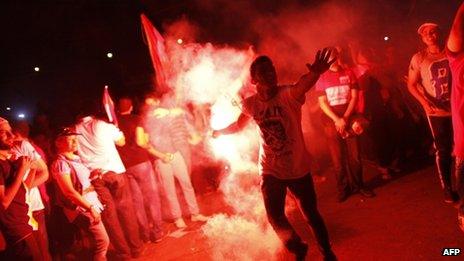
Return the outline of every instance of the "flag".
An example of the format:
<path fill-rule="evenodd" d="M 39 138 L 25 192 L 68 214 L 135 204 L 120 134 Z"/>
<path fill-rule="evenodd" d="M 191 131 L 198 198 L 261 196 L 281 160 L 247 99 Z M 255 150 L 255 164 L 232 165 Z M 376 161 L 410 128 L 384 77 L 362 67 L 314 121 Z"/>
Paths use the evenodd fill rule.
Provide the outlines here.
<path fill-rule="evenodd" d="M 102 102 L 106 113 L 108 117 L 109 122 L 111 122 L 117 126 L 118 124 L 117 118 L 116 116 L 114 103 L 109 93 L 107 84 L 104 88 Z"/>
<path fill-rule="evenodd" d="M 163 92 L 169 90 L 169 88 L 166 83 L 166 78 L 165 71 L 162 64 L 166 64 L 167 60 L 167 56 L 165 50 L 164 38 L 161 35 L 144 14 L 141 14 L 141 21 L 145 37 L 149 50 L 155 73 L 155 77 L 156 85 L 159 91 Z"/>

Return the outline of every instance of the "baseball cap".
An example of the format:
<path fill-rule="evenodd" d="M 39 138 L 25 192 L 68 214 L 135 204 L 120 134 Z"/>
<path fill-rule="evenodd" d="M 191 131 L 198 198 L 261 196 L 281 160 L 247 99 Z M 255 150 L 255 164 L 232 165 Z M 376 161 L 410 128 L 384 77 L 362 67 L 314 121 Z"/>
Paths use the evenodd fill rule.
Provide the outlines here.
<path fill-rule="evenodd" d="M 1 117 L 0 118 L 0 125 L 7 123 L 9 123 L 7 120 Z"/>
<path fill-rule="evenodd" d="M 431 22 L 426 22 L 419 26 L 418 30 L 417 28 L 417 32 L 420 36 L 422 34 L 425 28 L 429 27 L 433 27 L 437 28 L 439 27 L 438 24 Z"/>
<path fill-rule="evenodd" d="M 56 139 L 60 137 L 67 136 L 77 135 L 81 135 L 81 134 L 76 132 L 73 128 L 69 127 L 65 127 L 58 129 L 58 131 L 56 132 L 55 139 Z"/>

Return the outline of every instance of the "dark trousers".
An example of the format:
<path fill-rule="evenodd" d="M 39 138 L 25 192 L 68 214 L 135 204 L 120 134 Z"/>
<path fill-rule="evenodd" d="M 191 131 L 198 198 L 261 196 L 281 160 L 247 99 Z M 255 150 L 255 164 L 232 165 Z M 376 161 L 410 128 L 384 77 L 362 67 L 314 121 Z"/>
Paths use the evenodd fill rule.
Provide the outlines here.
<path fill-rule="evenodd" d="M 434 146 L 436 151 L 435 154 L 439 177 L 441 182 L 442 188 L 450 190 L 452 189 L 451 181 L 452 165 L 452 158 L 453 136 L 453 131 L 451 117 L 439 117 L 429 116 L 428 119 L 433 138 Z"/>
<path fill-rule="evenodd" d="M 459 193 L 460 201 L 458 209 L 460 215 L 464 215 L 464 158 L 456 157 L 455 171 L 456 177 L 456 188 L 458 195 Z"/>
<path fill-rule="evenodd" d="M 299 207 L 311 228 L 318 244 L 320 250 L 323 255 L 327 257 L 333 256 L 327 230 L 324 222 L 318 211 L 316 196 L 313 183 L 312 176 L 309 174 L 302 178 L 289 180 L 282 180 L 269 175 L 263 175 L 262 180 L 261 188 L 268 219 L 274 229 L 279 237 L 283 242 L 288 250 L 293 253 L 297 253 L 301 249 L 303 244 L 301 239 L 289 222 L 285 214 L 285 199 L 288 188 L 294 196 L 298 203 Z"/>
<path fill-rule="evenodd" d="M 340 136 L 335 127 L 334 124 L 326 124 L 324 128 L 335 174 L 338 192 L 340 193 L 352 191 L 357 191 L 364 187 L 362 173 L 362 167 L 357 136 L 352 136 L 344 139 Z"/>
<path fill-rule="evenodd" d="M 127 180 L 126 174 L 117 174 L 113 172 L 109 172 L 104 174 L 102 178 L 93 181 L 92 183 L 101 201 L 105 208 L 101 215 L 104 224 L 109 236 L 111 242 L 116 250 L 119 257 L 124 258 L 130 258 L 131 254 L 136 254 L 142 247 L 142 243 L 139 237 L 139 229 L 136 218 L 131 196 L 129 183 Z"/>
<path fill-rule="evenodd" d="M 42 254 L 43 260 L 51 260 L 49 249 L 48 235 L 47 232 L 45 218 L 45 210 L 37 210 L 39 211 L 34 211 L 33 214 L 34 219 L 38 222 L 38 229 L 37 231 L 33 231 L 33 236 Z"/>
<path fill-rule="evenodd" d="M 8 246 L 5 252 L 5 257 L 4 255 L 5 260 L 32 260 L 36 261 L 37 260 L 41 261 L 44 260 L 38 244 L 35 237 L 31 234 L 20 241 L 15 243 L 14 245 Z"/>

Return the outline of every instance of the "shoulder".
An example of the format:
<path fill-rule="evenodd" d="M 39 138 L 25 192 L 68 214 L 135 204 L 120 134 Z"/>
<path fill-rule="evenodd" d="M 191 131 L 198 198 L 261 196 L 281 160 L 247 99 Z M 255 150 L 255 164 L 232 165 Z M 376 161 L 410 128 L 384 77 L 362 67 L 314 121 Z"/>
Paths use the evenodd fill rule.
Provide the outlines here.
<path fill-rule="evenodd" d="M 51 172 L 55 175 L 59 174 L 68 173 L 70 172 L 70 163 L 68 163 L 68 161 L 61 156 L 58 156 L 52 163 L 50 167 Z"/>
<path fill-rule="evenodd" d="M 427 55 L 427 53 L 425 49 L 414 54 L 411 59 L 411 64 L 419 66 L 423 61 Z"/>

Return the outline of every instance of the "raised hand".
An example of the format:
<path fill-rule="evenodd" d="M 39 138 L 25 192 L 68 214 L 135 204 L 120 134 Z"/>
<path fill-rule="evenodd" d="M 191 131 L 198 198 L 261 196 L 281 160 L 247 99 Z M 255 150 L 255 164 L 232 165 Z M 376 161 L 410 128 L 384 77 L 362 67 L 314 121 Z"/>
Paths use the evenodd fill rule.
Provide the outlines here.
<path fill-rule="evenodd" d="M 317 74 L 321 74 L 328 70 L 331 65 L 335 62 L 337 58 L 333 58 L 333 59 L 329 61 L 332 52 L 329 48 L 325 48 L 321 51 L 320 49 L 316 54 L 314 62 L 311 64 L 306 64 L 306 65 L 310 71 L 315 73 Z"/>

